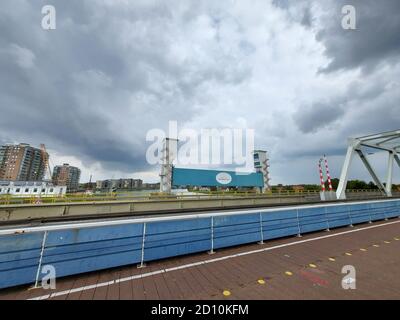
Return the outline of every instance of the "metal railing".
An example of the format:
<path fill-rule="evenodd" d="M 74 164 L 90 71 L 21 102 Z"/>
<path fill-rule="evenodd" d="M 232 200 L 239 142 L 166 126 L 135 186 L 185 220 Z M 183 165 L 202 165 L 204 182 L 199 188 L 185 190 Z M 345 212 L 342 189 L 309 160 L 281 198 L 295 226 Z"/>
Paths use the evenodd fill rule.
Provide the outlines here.
<path fill-rule="evenodd" d="M 31 196 L 23 197 L 17 197 L 10 195 L 0 195 L 0 205 L 35 204 L 68 203 L 91 202 L 127 201 L 136 202 L 166 200 L 190 200 L 234 198 L 273 198 L 298 197 L 319 196 L 319 191 L 313 190 L 299 191 L 289 190 L 287 191 L 270 191 L 265 193 L 245 192 L 199 192 L 187 194 L 169 194 L 153 193 L 142 195 L 126 195 L 126 192 L 116 193 L 102 193 L 90 195 L 86 194 L 69 194 L 64 196 L 46 197 Z M 347 194 L 362 197 L 366 195 L 381 196 L 380 192 L 377 190 L 348 190 Z M 392 196 L 400 195 L 400 192 L 394 192 Z"/>
<path fill-rule="evenodd" d="M 41 275 L 41 266 L 52 265 L 57 271 L 57 277 L 104 269 L 136 263 L 143 267 L 146 262 L 174 256 L 206 251 L 213 252 L 218 249 L 248 243 L 263 242 L 267 240 L 322 230 L 400 217 L 400 200 L 386 200 L 364 201 L 349 203 L 336 203 L 312 205 L 305 205 L 257 210 L 236 211 L 199 215 L 193 214 L 147 218 L 135 218 L 104 221 L 80 222 L 0 229 L 0 255 L 7 256 L 7 262 L 0 266 L 0 288 L 27 283 L 39 283 Z"/>

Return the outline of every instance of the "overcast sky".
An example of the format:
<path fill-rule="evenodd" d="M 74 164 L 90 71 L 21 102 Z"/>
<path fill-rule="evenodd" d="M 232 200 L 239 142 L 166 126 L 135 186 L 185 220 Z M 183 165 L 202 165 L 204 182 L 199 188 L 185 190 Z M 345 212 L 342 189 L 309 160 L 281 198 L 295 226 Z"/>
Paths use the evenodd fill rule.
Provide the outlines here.
<path fill-rule="evenodd" d="M 215 1 L 179 0 L 68 0 L 1 0 L 0 12 L 0 143 L 26 142 L 36 146 L 45 143 L 51 156 L 51 165 L 67 162 L 82 168 L 82 181 L 87 181 L 92 173 L 94 179 L 129 177 L 140 177 L 147 181 L 157 181 L 158 167 L 147 165 L 145 154 L 148 144 L 145 139 L 147 131 L 153 128 L 166 129 L 169 120 L 177 120 L 180 126 L 199 129 L 204 128 L 246 127 L 256 129 L 256 147 L 268 150 L 270 154 L 272 183 L 318 183 L 317 161 L 325 152 L 330 160 L 332 176 L 339 176 L 348 137 L 400 128 L 400 0 L 303 1 L 299 0 L 221 0 Z M 58 24 L 56 30 L 46 31 L 41 28 L 42 6 L 48 4 L 55 5 Z M 357 15 L 357 30 L 344 30 L 341 26 L 343 4 L 354 4 Z M 353 165 L 351 177 L 371 180 L 357 161 Z M 376 153 L 370 158 L 382 176 L 386 159 Z M 395 180 L 399 183 L 400 169 L 396 168 Z"/>

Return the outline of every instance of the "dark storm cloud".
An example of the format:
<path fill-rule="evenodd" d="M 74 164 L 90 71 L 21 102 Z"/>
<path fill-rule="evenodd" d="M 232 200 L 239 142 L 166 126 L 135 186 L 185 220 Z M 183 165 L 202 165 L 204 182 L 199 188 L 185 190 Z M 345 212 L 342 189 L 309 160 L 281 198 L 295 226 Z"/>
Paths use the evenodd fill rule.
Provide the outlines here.
<path fill-rule="evenodd" d="M 317 39 L 323 43 L 326 49 L 326 54 L 331 60 L 328 66 L 321 71 L 325 72 L 330 72 L 342 69 L 351 69 L 360 67 L 365 71 L 369 71 L 381 63 L 390 62 L 396 63 L 399 62 L 400 45 L 400 1 L 396 0 L 384 0 L 380 1 L 370 0 L 341 0 L 323 2 L 322 6 L 326 6 L 328 14 L 324 19 L 322 28 L 317 35 Z M 341 20 L 343 16 L 341 10 L 344 5 L 354 5 L 356 12 L 356 30 L 344 30 L 341 25 Z"/>
<path fill-rule="evenodd" d="M 317 28 L 316 38 L 325 46 L 325 53 L 332 61 L 324 68 L 320 68 L 322 72 L 331 72 L 343 69 L 361 68 L 365 71 L 369 71 L 381 63 L 399 63 L 400 43 L 400 0 L 330 0 L 324 1 L 308 0 L 272 0 L 275 5 L 283 9 L 293 9 L 293 12 L 299 11 L 299 15 L 290 15 L 294 20 L 308 27 L 312 26 L 315 19 L 315 15 L 319 14 L 318 7 L 322 7 L 323 15 L 319 17 L 321 21 Z M 351 5 L 355 7 L 356 13 L 356 30 L 343 30 L 342 25 L 343 16 L 342 9 L 344 5 Z"/>
<path fill-rule="evenodd" d="M 343 107 L 339 101 L 333 101 L 319 102 L 314 104 L 309 107 L 304 106 L 299 108 L 294 115 L 294 119 L 296 122 L 298 127 L 302 132 L 307 133 L 317 132 L 318 130 L 327 126 L 333 123 L 339 119 L 344 115 L 345 111 Z"/>
<path fill-rule="evenodd" d="M 72 156 L 81 160 L 86 167 L 102 165 L 98 172 L 151 170 L 145 160 L 146 132 L 152 128 L 166 129 L 169 120 L 177 120 L 181 129 L 185 124 L 195 128 L 237 126 L 242 127 L 243 118 L 249 128 L 256 128 L 257 145 L 271 149 L 274 160 L 286 159 L 296 165 L 294 157 L 312 158 L 324 152 L 335 154 L 345 151 L 346 137 L 354 135 L 388 130 L 400 123 L 398 108 L 400 69 L 398 62 L 398 35 L 399 25 L 397 1 L 345 1 L 356 6 L 358 22 L 356 32 L 341 29 L 341 2 L 292 0 L 256 1 L 251 5 L 244 1 L 178 1 L 148 0 L 127 1 L 95 0 L 47 1 L 6 0 L 0 8 L 0 142 L 44 143 L 59 156 Z M 57 10 L 57 31 L 44 31 L 41 27 L 41 6 L 54 3 Z M 288 179 L 286 169 L 282 174 L 282 179 Z M 357 73 L 359 67 L 368 72 Z M 310 165 L 314 169 L 314 159 Z"/>
<path fill-rule="evenodd" d="M 248 74 L 246 70 L 208 68 L 194 59 L 188 59 L 185 65 L 171 59 L 170 51 L 175 40 L 173 36 L 175 29 L 173 17 L 174 8 L 161 3 L 152 5 L 145 2 L 130 5 L 88 1 L 18 1 L 4 1 L 0 10 L 0 64 L 1 68 L 0 83 L 0 131 L 1 141 L 13 136 L 13 141 L 30 141 L 36 145 L 41 142 L 65 155 L 76 155 L 85 163 L 100 162 L 105 169 L 128 171 L 145 169 L 146 131 L 153 128 L 165 128 L 169 120 L 186 121 L 192 117 L 198 86 L 208 81 L 231 83 L 242 81 Z M 55 5 L 57 12 L 57 30 L 45 32 L 41 27 L 41 7 L 48 4 Z M 229 64 L 231 59 L 221 54 L 218 58 Z M 190 12 L 192 18 L 198 15 L 194 12 Z"/>
<path fill-rule="evenodd" d="M 313 23 L 313 17 L 311 11 L 312 10 L 308 7 L 307 6 L 304 10 L 304 13 L 301 22 L 301 24 L 307 27 L 311 27 Z"/>
<path fill-rule="evenodd" d="M 291 0 L 273 0 L 272 3 L 276 6 L 280 8 L 282 8 L 286 9 L 290 6 L 289 5 L 293 4 Z"/>
<path fill-rule="evenodd" d="M 386 79 L 378 73 L 369 75 L 364 78 L 349 84 L 345 93 L 338 93 L 330 99 L 316 102 L 310 105 L 301 106 L 294 114 L 293 118 L 298 128 L 304 133 L 315 133 L 322 129 L 329 127 L 340 128 L 341 123 L 347 116 L 350 126 L 343 130 L 349 135 L 354 135 L 354 131 L 360 134 L 367 134 L 371 132 L 387 131 L 392 129 L 394 130 L 400 125 L 400 113 L 397 112 L 397 104 L 399 84 L 395 80 L 399 72 L 397 72 Z"/>
<path fill-rule="evenodd" d="M 358 68 L 363 71 L 362 76 L 356 81 L 350 82 L 345 92 L 333 92 L 324 99 L 316 99 L 308 105 L 300 104 L 292 116 L 298 129 L 305 134 L 322 132 L 328 130 L 336 130 L 344 140 L 348 136 L 367 134 L 373 132 L 385 131 L 398 128 L 400 123 L 400 115 L 396 101 L 398 97 L 398 64 L 400 60 L 400 2 L 395 0 L 374 1 L 370 0 L 357 0 L 349 1 L 285 1 L 279 5 L 288 10 L 295 9 L 299 12 L 306 12 L 302 19 L 294 22 L 304 24 L 308 27 L 312 25 L 316 33 L 316 39 L 325 47 L 324 54 L 330 61 L 326 66 L 320 68 L 320 72 L 326 75 L 354 70 Z M 343 16 L 342 11 L 343 5 L 353 5 L 356 10 L 356 30 L 343 30 L 341 22 Z M 316 19 L 320 20 L 318 24 L 307 23 Z M 317 10 L 318 6 L 322 11 Z"/>

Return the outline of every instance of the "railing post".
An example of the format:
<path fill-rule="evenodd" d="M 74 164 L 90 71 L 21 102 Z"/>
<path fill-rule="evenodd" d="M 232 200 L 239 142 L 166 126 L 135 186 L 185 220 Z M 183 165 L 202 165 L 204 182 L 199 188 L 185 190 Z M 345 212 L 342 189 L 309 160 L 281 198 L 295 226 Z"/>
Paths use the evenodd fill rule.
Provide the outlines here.
<path fill-rule="evenodd" d="M 142 243 L 141 256 L 141 261 L 140 265 L 137 266 L 137 268 L 142 268 L 146 267 L 146 264 L 144 262 L 144 255 L 145 245 L 146 229 L 146 222 L 144 222 L 143 229 Z"/>
<path fill-rule="evenodd" d="M 350 227 L 354 227 L 351 215 L 350 205 L 348 205 L 348 212 L 350 223 Z"/>
<path fill-rule="evenodd" d="M 369 220 L 369 224 L 372 224 L 371 207 L 370 203 L 369 205 L 368 203 L 368 210 Z"/>
<path fill-rule="evenodd" d="M 386 210 L 383 210 L 384 218 L 385 222 L 386 221 L 390 220 L 388 219 L 386 214 Z"/>
<path fill-rule="evenodd" d="M 298 232 L 297 237 L 300 237 L 298 238 L 302 237 L 301 232 L 299 217 L 299 211 L 300 210 L 296 209 L 297 220 L 298 228 Z"/>
<path fill-rule="evenodd" d="M 330 230 L 330 226 L 328 217 L 327 212 L 327 207 L 324 207 L 325 216 L 327 224 L 327 228 L 326 231 L 329 232 Z"/>
<path fill-rule="evenodd" d="M 37 270 L 35 282 L 34 288 L 38 288 L 38 285 L 39 279 L 42 263 L 45 246 L 47 237 L 48 231 L 45 231 L 43 237 L 41 248 L 40 256 Z"/>
<path fill-rule="evenodd" d="M 261 244 L 264 244 L 263 230 L 262 219 L 262 214 L 260 211 L 259 215 L 260 229 L 260 235 L 261 241 L 257 243 Z"/>
<path fill-rule="evenodd" d="M 212 215 L 211 218 L 211 250 L 207 253 L 209 254 L 213 254 L 215 253 L 214 248 L 214 220 Z"/>
<path fill-rule="evenodd" d="M 400 207 L 400 206 L 398 201 L 397 203 L 397 207 Z M 400 213 L 400 208 L 399 209 L 397 212 L 399 212 Z M 398 217 L 400 220 L 400 214 L 399 215 Z M 399 166 L 400 166 L 400 165 L 399 164 Z"/>

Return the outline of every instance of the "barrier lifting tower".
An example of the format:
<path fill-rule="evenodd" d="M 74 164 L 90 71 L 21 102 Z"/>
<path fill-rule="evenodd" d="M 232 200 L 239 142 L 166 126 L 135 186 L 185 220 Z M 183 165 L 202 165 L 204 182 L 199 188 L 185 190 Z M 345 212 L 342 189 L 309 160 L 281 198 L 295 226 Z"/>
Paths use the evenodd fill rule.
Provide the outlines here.
<path fill-rule="evenodd" d="M 172 186 L 173 164 L 176 159 L 177 155 L 177 148 L 178 140 L 170 138 L 165 138 L 164 142 L 164 146 L 163 146 L 161 159 L 162 161 L 160 177 L 160 193 L 171 193 Z"/>
<path fill-rule="evenodd" d="M 269 161 L 267 154 L 267 151 L 261 150 L 256 150 L 253 152 L 254 162 L 254 167 L 256 170 L 256 172 L 258 172 L 262 173 L 263 177 L 263 181 L 264 185 L 262 189 L 262 193 L 268 190 L 270 190 L 271 186 L 270 187 L 269 169 L 269 165 L 268 161 Z"/>

